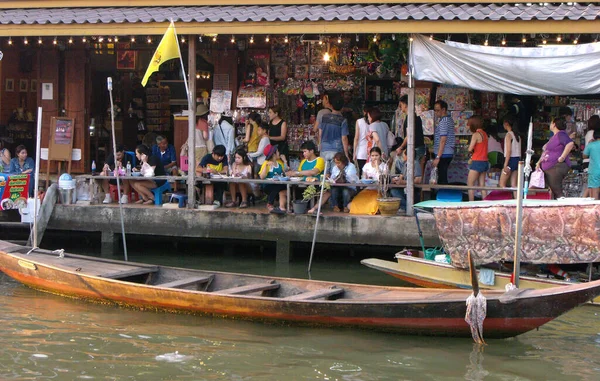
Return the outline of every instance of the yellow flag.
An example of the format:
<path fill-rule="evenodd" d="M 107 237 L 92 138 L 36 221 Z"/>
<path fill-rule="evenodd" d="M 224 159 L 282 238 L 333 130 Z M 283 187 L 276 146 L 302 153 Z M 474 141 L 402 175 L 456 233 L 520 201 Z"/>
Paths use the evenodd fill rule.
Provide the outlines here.
<path fill-rule="evenodd" d="M 171 23 L 161 40 L 156 50 L 141 82 L 143 86 L 146 86 L 148 80 L 151 74 L 159 70 L 159 66 L 166 61 L 180 57 L 178 42 L 176 37 L 174 24 L 172 21 Z"/>

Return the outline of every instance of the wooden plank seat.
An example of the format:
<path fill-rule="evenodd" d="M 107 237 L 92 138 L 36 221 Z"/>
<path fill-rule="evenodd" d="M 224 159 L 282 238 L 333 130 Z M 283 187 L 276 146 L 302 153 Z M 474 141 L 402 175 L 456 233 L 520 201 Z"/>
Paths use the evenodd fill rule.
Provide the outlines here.
<path fill-rule="evenodd" d="M 158 266 L 151 266 L 147 267 L 130 267 L 127 269 L 104 274 L 99 274 L 98 276 L 106 278 L 115 279 L 120 279 L 138 275 L 141 275 L 155 273 L 159 270 Z"/>
<path fill-rule="evenodd" d="M 234 295 L 239 295 L 252 293 L 261 291 L 274 290 L 279 288 L 280 284 L 277 283 L 273 281 L 269 283 L 257 283 L 236 287 L 215 291 L 215 293 L 227 294 Z"/>
<path fill-rule="evenodd" d="M 215 275 L 207 275 L 205 276 L 197 276 L 185 278 L 169 282 L 155 285 L 157 286 L 167 288 L 182 288 L 190 285 L 207 283 L 211 282 Z"/>
<path fill-rule="evenodd" d="M 315 290 L 302 293 L 283 298 L 287 301 L 308 300 L 312 300 L 320 298 L 325 298 L 340 294 L 344 292 L 344 289 L 334 286 L 333 287 Z"/>

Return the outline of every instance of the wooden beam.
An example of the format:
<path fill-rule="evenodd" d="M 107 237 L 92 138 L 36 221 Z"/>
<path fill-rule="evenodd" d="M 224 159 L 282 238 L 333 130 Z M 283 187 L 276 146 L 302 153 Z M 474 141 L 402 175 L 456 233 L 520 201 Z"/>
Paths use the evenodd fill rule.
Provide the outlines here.
<path fill-rule="evenodd" d="M 329 21 L 307 22 L 235 22 L 175 23 L 179 35 L 218 34 L 261 35 L 272 34 L 304 34 L 308 35 L 329 34 L 347 34 L 349 30 L 354 34 L 381 33 L 429 33 L 450 34 L 471 33 L 510 34 L 533 33 L 566 33 L 570 34 L 577 33 L 583 34 L 600 33 L 598 20 L 566 20 L 558 21 L 522 20 L 512 21 L 506 20 L 464 21 L 460 20 L 446 21 L 415 20 L 401 21 L 397 20 L 391 21 L 380 20 L 378 21 Z M 124 23 L 90 24 L 65 24 L 51 25 L 47 24 L 17 25 L 12 24 L 0 25 L 0 35 L 5 37 L 32 36 L 71 36 L 114 35 L 118 36 L 137 35 L 163 35 L 170 23 Z"/>
<path fill-rule="evenodd" d="M 190 277 L 161 284 L 157 284 L 156 286 L 166 288 L 180 288 L 200 283 L 206 283 L 211 282 L 215 275 L 209 275 L 207 276 L 202 276 Z"/>
<path fill-rule="evenodd" d="M 105 1 L 97 0 L 87 0 L 83 2 L 79 0 L 38 0 L 36 1 L 10 0 L 0 1 L 0 9 L 23 8 L 52 8 L 67 7 L 72 8 L 87 7 L 165 7 L 165 0 L 109 0 Z M 248 5 L 249 2 L 253 5 L 298 5 L 298 0 L 280 0 L 276 2 L 271 0 L 252 0 L 251 2 L 240 0 L 178 0 L 176 6 L 213 6 L 236 5 Z M 305 5 L 352 4 L 381 4 L 382 0 L 305 0 L 300 4 Z M 431 3 L 431 1 L 423 0 L 417 0 L 413 1 L 405 0 L 387 0 L 385 4 L 400 4 Z M 489 4 L 498 3 L 492 1 L 484 2 L 472 0 L 463 0 L 459 3 L 474 3 Z M 456 1 L 450 0 L 438 0 L 434 3 L 456 3 Z M 520 1 L 512 0 L 502 2 L 505 3 L 519 3 Z"/>
<path fill-rule="evenodd" d="M 273 290 L 278 288 L 281 286 L 277 283 L 257 283 L 255 284 L 251 284 L 243 286 L 226 289 L 219 290 L 215 291 L 215 293 L 235 295 L 247 294 L 262 291 Z"/>
<path fill-rule="evenodd" d="M 134 267 L 126 270 L 118 271 L 106 274 L 101 274 L 98 276 L 105 278 L 115 279 L 119 279 L 133 276 L 153 273 L 157 272 L 159 268 L 156 266 L 151 266 L 149 267 Z"/>
<path fill-rule="evenodd" d="M 284 300 L 289 301 L 307 300 L 311 300 L 328 297 L 340 294 L 344 292 L 344 288 L 338 288 L 334 286 L 334 287 L 316 290 L 303 293 L 291 296 L 284 298 Z"/>

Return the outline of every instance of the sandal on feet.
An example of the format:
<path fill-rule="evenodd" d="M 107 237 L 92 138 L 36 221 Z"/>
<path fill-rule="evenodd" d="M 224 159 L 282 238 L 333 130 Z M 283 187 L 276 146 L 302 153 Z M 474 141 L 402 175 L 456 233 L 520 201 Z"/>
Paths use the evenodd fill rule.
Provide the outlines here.
<path fill-rule="evenodd" d="M 239 208 L 246 208 L 248 207 L 248 203 L 245 201 L 243 201 L 239 206 Z"/>
<path fill-rule="evenodd" d="M 134 203 L 138 204 L 142 204 L 144 203 L 144 199 L 141 198 Z"/>
<path fill-rule="evenodd" d="M 235 202 L 231 201 L 229 203 L 228 201 L 225 205 L 226 208 L 231 208 L 236 206 Z"/>
<path fill-rule="evenodd" d="M 150 205 L 154 204 L 154 200 L 148 199 L 149 200 L 144 200 L 143 203 L 143 205 Z"/>
<path fill-rule="evenodd" d="M 348 207 L 344 207 L 343 212 L 345 213 L 349 213 L 350 211 Z"/>
<path fill-rule="evenodd" d="M 266 204 L 268 205 L 266 206 L 268 211 L 270 212 L 271 211 L 274 209 L 274 206 L 270 204 Z"/>
<path fill-rule="evenodd" d="M 341 209 L 337 206 L 336 205 L 333 209 L 334 212 L 341 212 Z"/>

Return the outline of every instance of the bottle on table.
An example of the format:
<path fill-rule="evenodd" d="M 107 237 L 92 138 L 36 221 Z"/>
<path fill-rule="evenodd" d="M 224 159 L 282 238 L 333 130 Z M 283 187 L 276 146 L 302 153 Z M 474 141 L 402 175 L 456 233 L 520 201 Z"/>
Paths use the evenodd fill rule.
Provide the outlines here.
<path fill-rule="evenodd" d="M 96 170 L 96 164 L 94 160 L 93 160 L 91 164 L 91 168 L 92 174 L 95 174 Z"/>
<path fill-rule="evenodd" d="M 131 176 L 132 166 L 131 168 L 131 163 L 129 162 L 127 162 L 126 169 L 126 176 Z"/>

